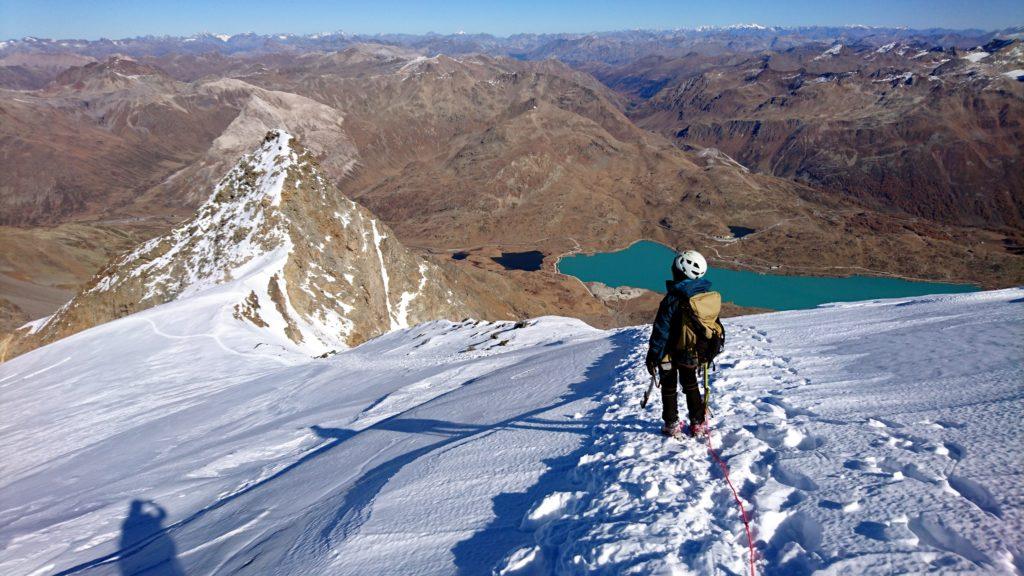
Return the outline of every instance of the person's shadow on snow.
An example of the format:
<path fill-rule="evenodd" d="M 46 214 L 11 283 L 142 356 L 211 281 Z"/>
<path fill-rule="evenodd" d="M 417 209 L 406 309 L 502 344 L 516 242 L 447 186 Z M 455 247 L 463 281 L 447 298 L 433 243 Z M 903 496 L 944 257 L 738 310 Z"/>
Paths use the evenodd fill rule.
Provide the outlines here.
<path fill-rule="evenodd" d="M 131 502 L 128 515 L 123 522 L 119 550 L 129 550 L 137 545 L 144 544 L 139 549 L 121 556 L 118 561 L 118 566 L 122 575 L 185 576 L 185 572 L 177 559 L 176 546 L 162 525 L 167 515 L 165 510 L 153 501 L 136 499 Z"/>

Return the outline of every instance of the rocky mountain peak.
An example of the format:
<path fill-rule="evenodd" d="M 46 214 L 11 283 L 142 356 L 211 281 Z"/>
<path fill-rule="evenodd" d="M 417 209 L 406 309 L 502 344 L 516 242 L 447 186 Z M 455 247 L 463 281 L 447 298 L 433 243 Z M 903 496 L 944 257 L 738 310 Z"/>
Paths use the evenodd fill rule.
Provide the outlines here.
<path fill-rule="evenodd" d="M 214 188 L 212 193 L 193 218 L 167 235 L 151 240 L 118 260 L 118 267 L 127 269 L 133 276 L 144 278 L 145 292 L 141 301 L 186 295 L 243 275 L 245 265 L 254 259 L 284 247 L 288 239 L 280 210 L 281 200 L 286 184 L 301 185 L 292 169 L 301 170 L 300 152 L 292 146 L 292 135 L 282 131 L 269 132 L 257 151 L 243 157 Z M 105 291 L 116 285 L 123 275 L 114 271 L 88 290 L 92 292 Z"/>
<path fill-rule="evenodd" d="M 267 336 L 312 353 L 354 345 L 387 331 L 432 319 L 462 317 L 474 312 L 450 288 L 443 270 L 404 249 L 387 227 L 364 208 L 341 195 L 322 175 L 314 157 L 287 132 L 273 129 L 254 152 L 244 156 L 215 186 L 194 217 L 163 236 L 154 238 L 111 262 L 84 290 L 44 323 L 35 323 L 14 346 L 14 352 L 30 349 L 95 325 L 174 300 L 209 295 L 228 298 L 224 321 L 240 322 L 271 333 Z"/>
<path fill-rule="evenodd" d="M 70 87 L 76 89 L 89 88 L 93 90 L 107 88 L 124 88 L 129 86 L 134 82 L 144 78 L 161 82 L 174 82 L 164 71 L 157 67 L 139 62 L 129 57 L 114 54 L 105 60 L 93 62 L 80 66 L 69 68 L 58 75 L 53 83 L 53 87 Z"/>

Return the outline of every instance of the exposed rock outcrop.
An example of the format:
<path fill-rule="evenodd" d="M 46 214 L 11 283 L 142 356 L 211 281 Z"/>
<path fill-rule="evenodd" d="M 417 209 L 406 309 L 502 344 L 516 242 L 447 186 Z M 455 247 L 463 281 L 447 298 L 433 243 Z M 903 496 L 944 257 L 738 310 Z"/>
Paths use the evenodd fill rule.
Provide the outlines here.
<path fill-rule="evenodd" d="M 82 330 L 160 304 L 214 290 L 237 292 L 237 301 L 230 313 L 235 319 L 272 332 L 313 353 L 353 345 L 387 331 L 431 319 L 463 317 L 477 311 L 451 290 L 443 270 L 404 249 L 387 227 L 363 207 L 339 194 L 320 173 L 314 157 L 284 131 L 271 131 L 253 154 L 244 156 L 215 187 L 211 195 L 191 220 L 119 257 L 97 275 L 86 288 L 48 320 L 18 334 L 10 347 L 9 357 Z"/>

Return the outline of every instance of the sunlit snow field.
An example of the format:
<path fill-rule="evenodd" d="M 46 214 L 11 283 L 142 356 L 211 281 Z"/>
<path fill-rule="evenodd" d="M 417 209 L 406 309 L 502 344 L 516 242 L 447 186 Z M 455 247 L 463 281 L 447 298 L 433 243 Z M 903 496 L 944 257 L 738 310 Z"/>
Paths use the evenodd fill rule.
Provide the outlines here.
<path fill-rule="evenodd" d="M 212 291 L 102 325 L 0 365 L 0 573 L 334 574 L 569 573 L 745 573 L 748 547 L 732 495 L 702 444 L 662 439 L 658 434 L 660 402 L 638 408 L 647 377 L 641 366 L 649 328 L 597 331 L 576 320 L 548 317 L 526 323 L 434 322 L 394 332 L 327 359 L 314 359 L 230 317 L 233 295 Z M 1024 561 L 1022 440 L 1024 404 L 1024 289 L 852 303 L 727 320 L 728 344 L 712 382 L 713 439 L 753 517 L 758 569 L 765 574 L 949 572 L 1020 573 Z"/>

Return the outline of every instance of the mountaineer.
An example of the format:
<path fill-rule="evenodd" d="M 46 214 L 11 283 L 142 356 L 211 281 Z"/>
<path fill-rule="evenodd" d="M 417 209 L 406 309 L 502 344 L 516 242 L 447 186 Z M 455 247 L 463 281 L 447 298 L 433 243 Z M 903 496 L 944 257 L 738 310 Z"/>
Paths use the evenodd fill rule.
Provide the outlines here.
<path fill-rule="evenodd" d="M 673 280 L 666 282 L 667 292 L 660 304 L 652 329 L 646 361 L 647 371 L 654 377 L 656 371 L 661 385 L 663 426 L 661 434 L 678 438 L 683 436 L 678 413 L 677 388 L 681 385 L 686 398 L 689 422 L 689 436 L 702 438 L 707 432 L 705 399 L 701 395 L 697 375 L 698 369 L 703 368 L 706 376 L 708 365 L 724 346 L 725 330 L 719 319 L 721 304 L 720 294 L 711 290 L 711 283 L 702 277 L 708 272 L 705 258 L 698 251 L 690 250 L 676 255 L 671 266 Z"/>

